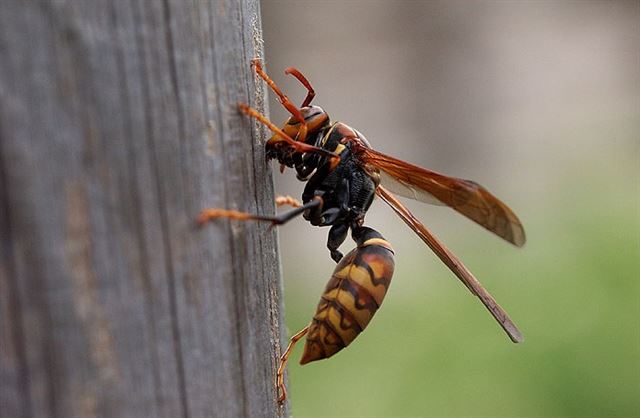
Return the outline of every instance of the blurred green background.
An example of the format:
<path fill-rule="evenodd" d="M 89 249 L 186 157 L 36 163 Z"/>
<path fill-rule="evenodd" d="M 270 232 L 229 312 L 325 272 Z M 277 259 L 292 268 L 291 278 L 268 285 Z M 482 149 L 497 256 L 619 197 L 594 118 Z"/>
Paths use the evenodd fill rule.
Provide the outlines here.
<path fill-rule="evenodd" d="M 291 97 L 300 102 L 305 91 L 281 70 L 294 65 L 306 74 L 317 91 L 316 102 L 334 117 L 362 131 L 377 149 L 439 172 L 478 181 L 510 205 L 522 219 L 529 239 L 523 250 L 510 246 L 449 209 L 407 202 L 409 207 L 455 252 L 508 312 L 526 336 L 523 345 L 512 344 L 481 305 L 398 218 L 381 202 L 375 202 L 366 223 L 382 232 L 396 249 L 396 273 L 384 303 L 373 321 L 351 346 L 330 359 L 299 367 L 302 343 L 296 348 L 288 371 L 293 416 L 507 416 L 640 417 L 640 2 L 532 2 L 266 1 L 262 3 L 267 69 Z M 290 336 L 309 322 L 334 265 L 325 247 L 327 231 L 299 221 L 280 230 L 285 288 L 286 321 Z M 279 193 L 299 196 L 303 187 L 290 170 L 276 179 Z M 271 97 L 271 118 L 279 124 L 287 115 Z M 342 246 L 345 252 L 354 246 L 350 239 Z"/>

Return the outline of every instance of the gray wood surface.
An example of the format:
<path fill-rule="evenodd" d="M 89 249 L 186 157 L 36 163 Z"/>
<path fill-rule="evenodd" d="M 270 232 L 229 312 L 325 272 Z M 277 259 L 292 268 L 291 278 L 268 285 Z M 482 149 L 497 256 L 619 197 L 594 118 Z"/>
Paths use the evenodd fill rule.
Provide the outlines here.
<path fill-rule="evenodd" d="M 266 166 L 261 141 L 267 133 L 236 110 L 238 100 L 264 110 L 264 89 L 249 69 L 250 58 L 263 55 L 258 0 L 1 0 L 0 5 L 0 414 L 4 417 L 82 417 L 105 416 L 138 417 L 240 417 L 281 416 L 287 413 L 275 403 L 274 377 L 281 336 L 281 283 L 275 233 L 260 225 L 220 221 L 199 230 L 193 221 L 203 207 L 225 207 L 267 214 L 274 212 L 272 176 Z"/>

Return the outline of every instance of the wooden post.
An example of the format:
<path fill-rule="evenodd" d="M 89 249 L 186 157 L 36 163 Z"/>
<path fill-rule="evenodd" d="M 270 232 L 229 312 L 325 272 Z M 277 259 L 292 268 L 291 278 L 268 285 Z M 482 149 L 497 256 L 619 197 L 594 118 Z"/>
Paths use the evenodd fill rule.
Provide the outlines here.
<path fill-rule="evenodd" d="M 202 208 L 216 206 L 269 214 L 274 212 L 272 182 L 261 144 L 266 132 L 236 110 L 238 100 L 264 110 L 264 90 L 249 68 L 250 58 L 263 55 L 258 0 L 81 0 L 4 0 L 0 2 L 0 415 L 4 417 L 201 417 L 281 416 L 287 412 L 277 406 L 274 384 L 281 333 L 281 285 L 275 235 L 264 225 L 217 222 L 200 229 L 195 226 L 195 217 Z"/>

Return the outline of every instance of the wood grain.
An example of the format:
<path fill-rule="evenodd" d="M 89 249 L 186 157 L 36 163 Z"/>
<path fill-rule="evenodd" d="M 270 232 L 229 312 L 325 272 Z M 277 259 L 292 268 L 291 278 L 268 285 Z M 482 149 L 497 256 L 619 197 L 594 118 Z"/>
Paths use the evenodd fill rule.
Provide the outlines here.
<path fill-rule="evenodd" d="M 283 416 L 288 411 L 277 406 L 274 382 L 281 337 L 281 281 L 275 233 L 260 225 L 220 221 L 199 230 L 193 221 L 201 208 L 215 206 L 268 214 L 274 211 L 272 178 L 266 164 L 261 143 L 267 133 L 236 111 L 238 100 L 264 110 L 264 89 L 249 69 L 249 59 L 263 55 L 258 0 L 85 0 L 29 1 L 7 0 L 0 2 L 0 383 L 0 415 L 8 417 L 50 416 L 57 417 L 238 417 Z"/>

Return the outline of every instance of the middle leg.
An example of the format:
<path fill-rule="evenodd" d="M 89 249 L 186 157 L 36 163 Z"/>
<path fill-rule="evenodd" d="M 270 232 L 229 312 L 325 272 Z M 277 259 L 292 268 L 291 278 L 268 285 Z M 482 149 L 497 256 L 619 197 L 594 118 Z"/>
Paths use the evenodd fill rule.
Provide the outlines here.
<path fill-rule="evenodd" d="M 281 225 L 309 210 L 322 206 L 322 198 L 317 197 L 303 205 L 292 210 L 276 216 L 267 216 L 251 214 L 239 211 L 216 208 L 205 209 L 201 211 L 197 219 L 198 224 L 203 225 L 214 219 L 221 218 L 227 218 L 237 220 L 244 220 L 264 221 L 271 222 L 272 226 Z"/>

